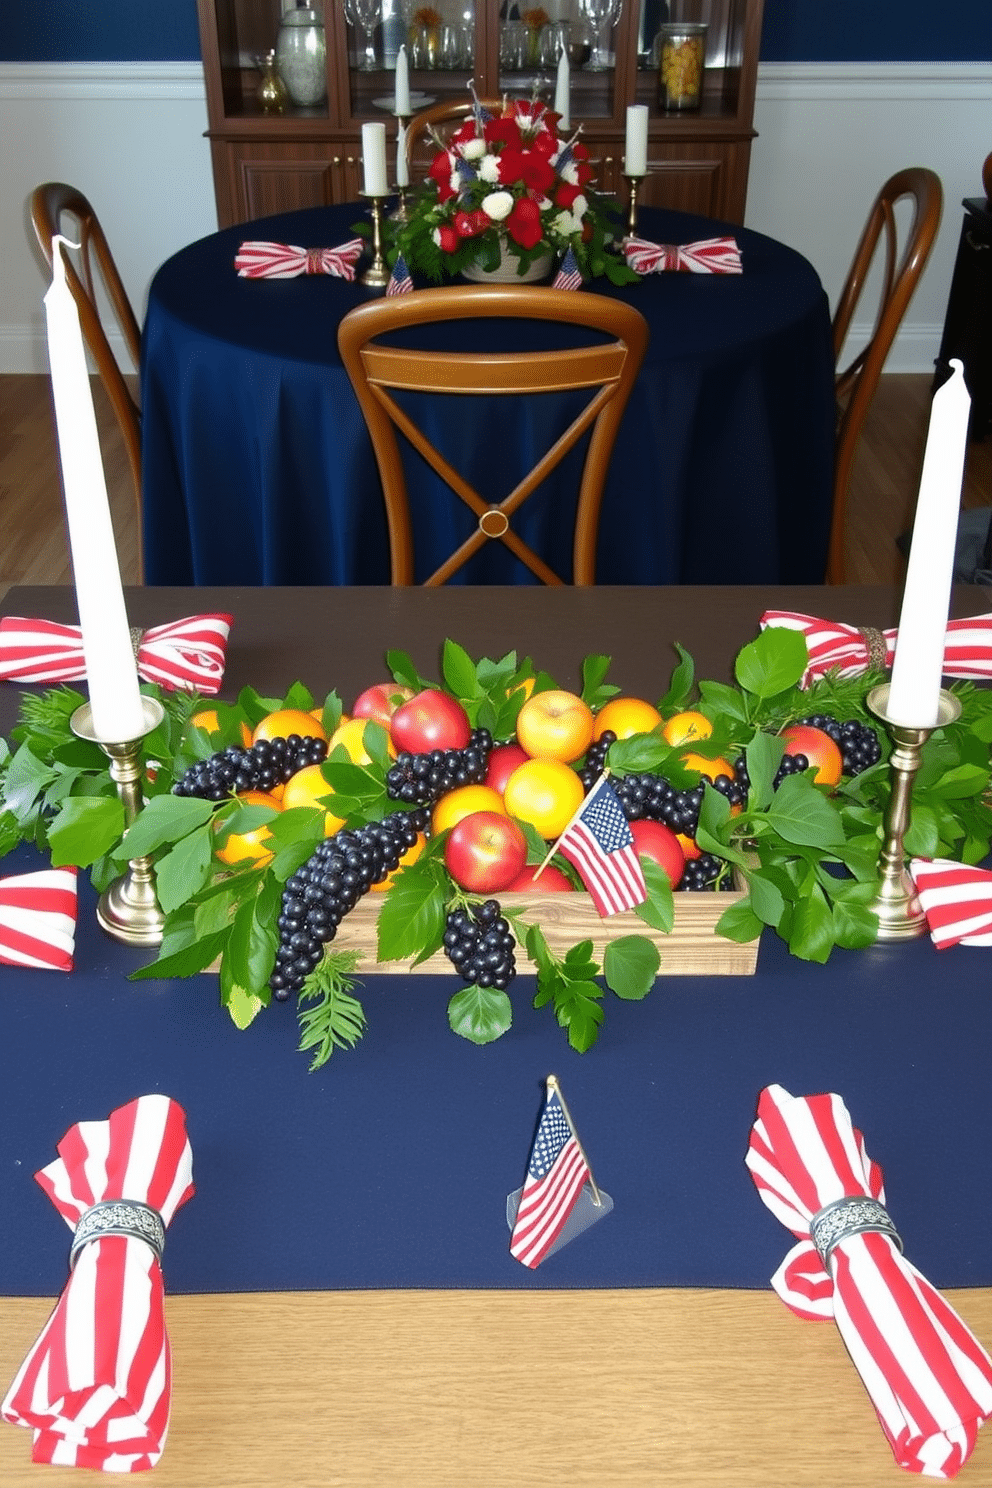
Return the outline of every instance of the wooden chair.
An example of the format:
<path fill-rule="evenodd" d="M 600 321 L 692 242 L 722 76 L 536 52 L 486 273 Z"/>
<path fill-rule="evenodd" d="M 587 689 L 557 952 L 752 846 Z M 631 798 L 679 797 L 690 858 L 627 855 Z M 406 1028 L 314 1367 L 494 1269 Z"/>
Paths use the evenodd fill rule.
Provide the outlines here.
<path fill-rule="evenodd" d="M 532 286 L 486 285 L 414 291 L 361 305 L 343 318 L 338 331 L 339 350 L 368 426 L 382 482 L 390 540 L 392 584 L 414 584 L 414 542 L 397 429 L 453 492 L 478 516 L 478 527 L 426 581 L 427 586 L 441 585 L 490 540 L 502 541 L 543 583 L 558 585 L 564 582 L 510 527 L 510 518 L 586 433 L 591 430 L 579 492 L 573 541 L 573 582 L 579 585 L 594 585 L 597 536 L 604 481 L 623 412 L 648 344 L 648 325 L 639 311 L 623 302 L 604 296 Z M 495 506 L 484 500 L 421 432 L 391 394 L 400 390 L 461 394 L 532 395 L 571 389 L 589 389 L 590 397 L 571 424 L 511 492 Z M 583 326 L 613 338 L 568 350 L 516 352 L 409 350 L 378 344 L 377 338 L 393 331 L 442 320 L 535 319 Z"/>
<path fill-rule="evenodd" d="M 407 127 L 405 139 L 408 170 L 414 148 L 419 144 L 423 144 L 425 134 L 432 127 L 447 124 L 457 126 L 473 115 L 474 105 L 471 101 L 460 103 L 440 102 L 412 116 Z M 492 114 L 497 115 L 503 112 L 503 99 L 479 99 L 481 106 Z M 448 131 L 442 129 L 437 132 L 445 139 Z"/>
<path fill-rule="evenodd" d="M 139 526 L 139 565 L 142 503 L 140 409 L 112 350 L 100 307 L 107 300 L 136 372 L 140 363 L 140 330 L 100 221 L 87 198 L 74 187 L 57 181 L 38 185 L 31 195 L 31 216 L 37 239 L 50 267 L 53 263 L 54 238 L 61 233 L 80 244 L 78 264 L 63 244 L 61 250 L 70 289 L 77 306 L 83 335 L 122 431 L 134 486 Z"/>
<path fill-rule="evenodd" d="M 918 167 L 899 171 L 883 185 L 873 205 L 833 316 L 833 335 L 837 412 L 833 510 L 826 583 L 844 583 L 847 504 L 856 446 L 889 351 L 933 247 L 942 214 L 943 194 L 940 179 L 932 170 Z M 841 358 L 851 323 L 884 235 L 884 267 L 874 329 L 866 345 L 845 369 L 841 369 Z M 906 198 L 913 200 L 912 217 L 902 236 L 902 250 L 899 254 L 900 234 L 895 211 L 896 204 Z"/>

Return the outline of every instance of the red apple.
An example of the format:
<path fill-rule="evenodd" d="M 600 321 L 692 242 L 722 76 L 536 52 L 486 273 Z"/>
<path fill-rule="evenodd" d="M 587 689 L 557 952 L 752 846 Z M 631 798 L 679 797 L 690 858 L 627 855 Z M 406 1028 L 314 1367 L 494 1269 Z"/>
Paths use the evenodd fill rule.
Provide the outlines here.
<path fill-rule="evenodd" d="M 389 731 L 392 717 L 399 706 L 414 695 L 411 688 L 388 682 L 374 685 L 364 690 L 355 701 L 352 710 L 352 717 L 372 719 Z"/>
<path fill-rule="evenodd" d="M 454 698 L 439 690 L 427 689 L 401 704 L 392 715 L 390 722 L 390 736 L 397 750 L 414 753 L 464 748 L 468 744 L 471 732 L 470 721 L 462 705 Z"/>
<path fill-rule="evenodd" d="M 667 874 L 674 890 L 679 884 L 685 867 L 685 857 L 677 836 L 663 823 L 645 819 L 632 822 L 630 826 L 636 852 L 655 861 Z"/>
<path fill-rule="evenodd" d="M 565 873 L 552 863 L 545 867 L 537 881 L 533 881 L 537 865 L 531 864 L 526 866 L 513 882 L 507 886 L 510 891 L 540 893 L 573 891 L 573 885 Z"/>
<path fill-rule="evenodd" d="M 451 829 L 445 845 L 445 866 L 456 883 L 467 891 L 488 894 L 505 889 L 517 878 L 526 863 L 527 845 L 523 832 L 513 820 L 497 813 L 482 811 L 464 817 Z"/>
<path fill-rule="evenodd" d="M 485 783 L 502 795 L 509 777 L 518 766 L 526 762 L 530 758 L 518 744 L 500 744 L 491 751 Z"/>
<path fill-rule="evenodd" d="M 790 755 L 804 755 L 815 770 L 814 781 L 819 784 L 836 785 L 841 778 L 843 763 L 841 751 L 833 739 L 824 731 L 809 725 L 796 724 L 783 729 L 781 736 L 785 742 L 785 752 Z"/>

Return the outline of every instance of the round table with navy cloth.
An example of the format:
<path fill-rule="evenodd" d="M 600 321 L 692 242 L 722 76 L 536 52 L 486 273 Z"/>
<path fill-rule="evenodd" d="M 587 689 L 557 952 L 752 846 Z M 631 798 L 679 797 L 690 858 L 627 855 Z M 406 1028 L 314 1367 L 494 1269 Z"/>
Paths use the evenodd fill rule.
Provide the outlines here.
<path fill-rule="evenodd" d="M 271 217 L 214 234 L 183 249 L 160 268 L 152 284 L 144 330 L 142 374 L 145 566 L 150 584 L 388 584 L 388 540 L 379 478 L 365 426 L 336 347 L 341 316 L 374 292 L 323 274 L 288 280 L 242 280 L 234 269 L 235 253 L 245 239 L 268 239 L 307 247 L 336 246 L 354 235 L 362 205 L 350 204 Z M 600 278 L 579 292 L 618 296 L 639 307 L 650 324 L 650 344 L 612 456 L 602 513 L 597 582 L 642 584 L 822 581 L 830 522 L 834 431 L 833 360 L 827 299 L 814 269 L 798 253 L 764 235 L 685 214 L 645 210 L 638 230 L 653 241 L 686 242 L 732 232 L 742 249 L 742 275 L 659 274 L 619 289 Z M 504 398 L 412 403 L 425 432 L 443 443 L 488 501 L 500 501 L 545 445 L 548 426 L 563 428 L 574 412 L 576 394 L 541 397 L 539 417 L 510 419 Z M 452 493 L 435 488 L 415 457 L 408 466 L 419 582 L 472 528 L 474 519 Z M 522 534 L 569 581 L 578 454 L 525 505 L 515 522 Z M 499 543 L 490 543 L 463 575 L 469 582 L 532 583 L 534 577 Z M 571 328 L 540 323 L 529 331 L 543 348 L 568 344 Z M 489 321 L 482 347 L 494 350 L 508 331 Z M 469 322 L 450 329 L 456 345 L 466 345 Z"/>
<path fill-rule="evenodd" d="M 95 925 L 93 893 L 83 886 L 75 971 L 70 974 L 0 968 L 0 1294 L 53 1295 L 64 1282 L 68 1231 L 31 1175 L 50 1160 L 66 1128 L 154 1090 L 173 1096 L 187 1111 L 197 1195 L 171 1226 L 164 1264 L 170 1292 L 377 1288 L 764 1287 L 793 1240 L 760 1202 L 743 1162 L 760 1088 L 775 1081 L 797 1095 L 837 1090 L 885 1173 L 889 1208 L 911 1259 L 937 1287 L 992 1285 L 992 1111 L 988 1098 L 988 1051 L 992 1037 L 988 949 L 937 951 L 928 940 L 833 955 L 826 967 L 799 962 L 767 931 L 754 977 L 665 976 L 642 1003 L 608 997 L 600 1042 L 583 1056 L 571 1051 L 549 1008 L 534 1010 L 532 977 L 515 979 L 513 1029 L 479 1049 L 449 1032 L 445 1010 L 455 978 L 369 976 L 361 995 L 370 1027 L 358 1045 L 309 1075 L 292 1005 L 273 1005 L 240 1033 L 219 1005 L 216 975 L 132 984 L 127 978 L 151 953 L 114 944 Z M 132 591 L 129 617 L 142 626 L 181 616 L 203 602 L 235 614 L 224 697 L 250 683 L 272 696 L 298 677 L 320 695 L 336 683 L 346 701 L 383 674 L 384 650 L 400 644 L 430 673 L 446 635 L 481 657 L 519 646 L 566 685 L 575 683 L 582 656 L 596 649 L 613 656 L 616 682 L 649 698 L 666 689 L 677 639 L 693 652 L 700 676 L 724 680 L 738 643 L 751 638 L 764 607 L 812 608 L 816 590 L 758 590 L 594 589 L 496 591 L 491 609 L 471 589 Z M 509 1257 L 505 1197 L 522 1183 L 546 1075 L 556 1072 L 598 1181 L 616 1202 L 613 1213 L 532 1272 Z M 898 607 L 891 591 L 831 589 L 832 613 L 854 624 L 890 624 Z M 5 611 L 72 619 L 72 589 L 13 590 Z M 0 687 L 3 734 L 8 736 L 18 690 Z M 957 595 L 958 614 L 979 613 L 983 590 Z M 0 872 L 34 865 L 21 850 Z"/>

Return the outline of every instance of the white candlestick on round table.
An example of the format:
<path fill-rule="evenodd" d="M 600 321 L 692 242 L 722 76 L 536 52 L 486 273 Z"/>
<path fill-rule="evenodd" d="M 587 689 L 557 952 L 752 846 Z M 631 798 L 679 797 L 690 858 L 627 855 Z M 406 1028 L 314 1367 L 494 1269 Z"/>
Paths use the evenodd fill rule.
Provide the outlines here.
<path fill-rule="evenodd" d="M 396 184 L 400 187 L 405 187 L 409 185 L 409 173 L 407 161 L 406 130 L 403 125 L 399 125 L 397 131 L 396 154 Z"/>
<path fill-rule="evenodd" d="M 632 105 L 627 108 L 624 174 L 628 176 L 644 176 L 647 172 L 648 107 L 644 105 Z"/>
<path fill-rule="evenodd" d="M 388 194 L 386 159 L 385 125 L 379 121 L 362 124 L 362 148 L 364 171 L 364 189 L 366 194 L 372 196 L 384 196 Z"/>
<path fill-rule="evenodd" d="M 61 246 L 68 240 L 57 236 L 53 242 L 53 281 L 44 298 L 51 375 L 66 514 L 94 735 L 103 742 L 121 743 L 142 737 L 146 727 L 108 500 L 87 364 L 77 308 L 67 281 Z"/>
<path fill-rule="evenodd" d="M 918 498 L 886 712 L 889 721 L 911 727 L 930 728 L 937 721 L 970 408 L 961 361 L 952 361 L 953 377 L 934 394 Z"/>

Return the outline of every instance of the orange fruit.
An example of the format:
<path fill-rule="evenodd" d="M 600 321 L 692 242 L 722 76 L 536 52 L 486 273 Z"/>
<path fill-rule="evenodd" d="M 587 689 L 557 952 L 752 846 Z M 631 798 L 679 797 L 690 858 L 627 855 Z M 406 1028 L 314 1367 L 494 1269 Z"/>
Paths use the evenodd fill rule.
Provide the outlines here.
<path fill-rule="evenodd" d="M 338 746 L 343 746 L 352 762 L 361 765 L 371 764 L 371 758 L 365 746 L 365 732 L 371 720 L 360 718 L 352 718 L 341 723 L 330 738 L 328 749 L 328 755 Z M 387 748 L 390 758 L 396 758 L 396 750 L 387 734 Z"/>
<path fill-rule="evenodd" d="M 694 839 L 682 833 L 677 833 L 676 836 L 681 847 L 686 860 L 696 859 L 702 856 L 702 851 Z"/>
<path fill-rule="evenodd" d="M 673 746 L 709 737 L 712 733 L 712 724 L 703 714 L 695 710 L 687 710 L 677 713 L 666 720 L 662 729 L 662 735 L 666 742 Z"/>
<path fill-rule="evenodd" d="M 343 820 L 332 814 L 322 803 L 321 798 L 331 794 L 331 789 L 323 775 L 320 763 L 305 767 L 294 774 L 284 786 L 281 803 L 282 809 L 287 810 L 300 807 L 319 808 L 325 811 L 325 838 L 333 835 L 343 826 Z"/>
<path fill-rule="evenodd" d="M 712 781 L 720 774 L 734 780 L 734 768 L 724 757 L 709 758 L 690 751 L 683 754 L 681 758 L 686 768 L 697 772 Z"/>
<path fill-rule="evenodd" d="M 614 732 L 619 740 L 633 735 L 652 732 L 662 721 L 662 715 L 653 705 L 642 699 L 627 697 L 615 697 L 605 704 L 595 716 L 593 737 L 598 740 L 606 730 Z"/>
<path fill-rule="evenodd" d="M 592 740 L 594 723 L 592 711 L 578 695 L 557 689 L 533 694 L 523 703 L 517 718 L 516 733 L 517 741 L 530 757 L 570 762 L 583 755 Z"/>
<path fill-rule="evenodd" d="M 425 834 L 421 833 L 416 840 L 403 854 L 396 869 L 392 870 L 381 882 L 373 883 L 370 887 L 372 892 L 383 892 L 388 889 L 396 876 L 403 868 L 417 860 L 424 850 L 427 840 Z"/>
<path fill-rule="evenodd" d="M 312 716 L 310 712 L 300 709 L 287 708 L 277 710 L 263 718 L 252 733 L 252 743 L 277 738 L 287 738 L 293 735 L 326 739 L 327 735 L 320 721 Z"/>
<path fill-rule="evenodd" d="M 578 774 L 565 763 L 554 759 L 532 759 L 517 767 L 508 780 L 503 797 L 504 806 L 510 816 L 530 824 L 546 839 L 555 839 L 563 832 L 584 798 L 584 787 Z"/>
<path fill-rule="evenodd" d="M 480 784 L 458 787 L 441 796 L 435 806 L 432 815 L 432 834 L 437 835 L 442 831 L 452 827 L 466 816 L 479 812 L 495 812 L 502 815 L 508 815 L 502 797 L 493 788 Z"/>
<path fill-rule="evenodd" d="M 270 835 L 266 823 L 244 833 L 230 833 L 221 846 L 215 849 L 217 857 L 226 864 L 231 865 L 242 863 L 247 860 L 255 860 L 260 867 L 272 862 L 274 855 L 265 845 Z M 279 802 L 269 793 L 249 789 L 236 798 L 244 805 L 268 806 L 278 811 L 280 807 Z"/>

